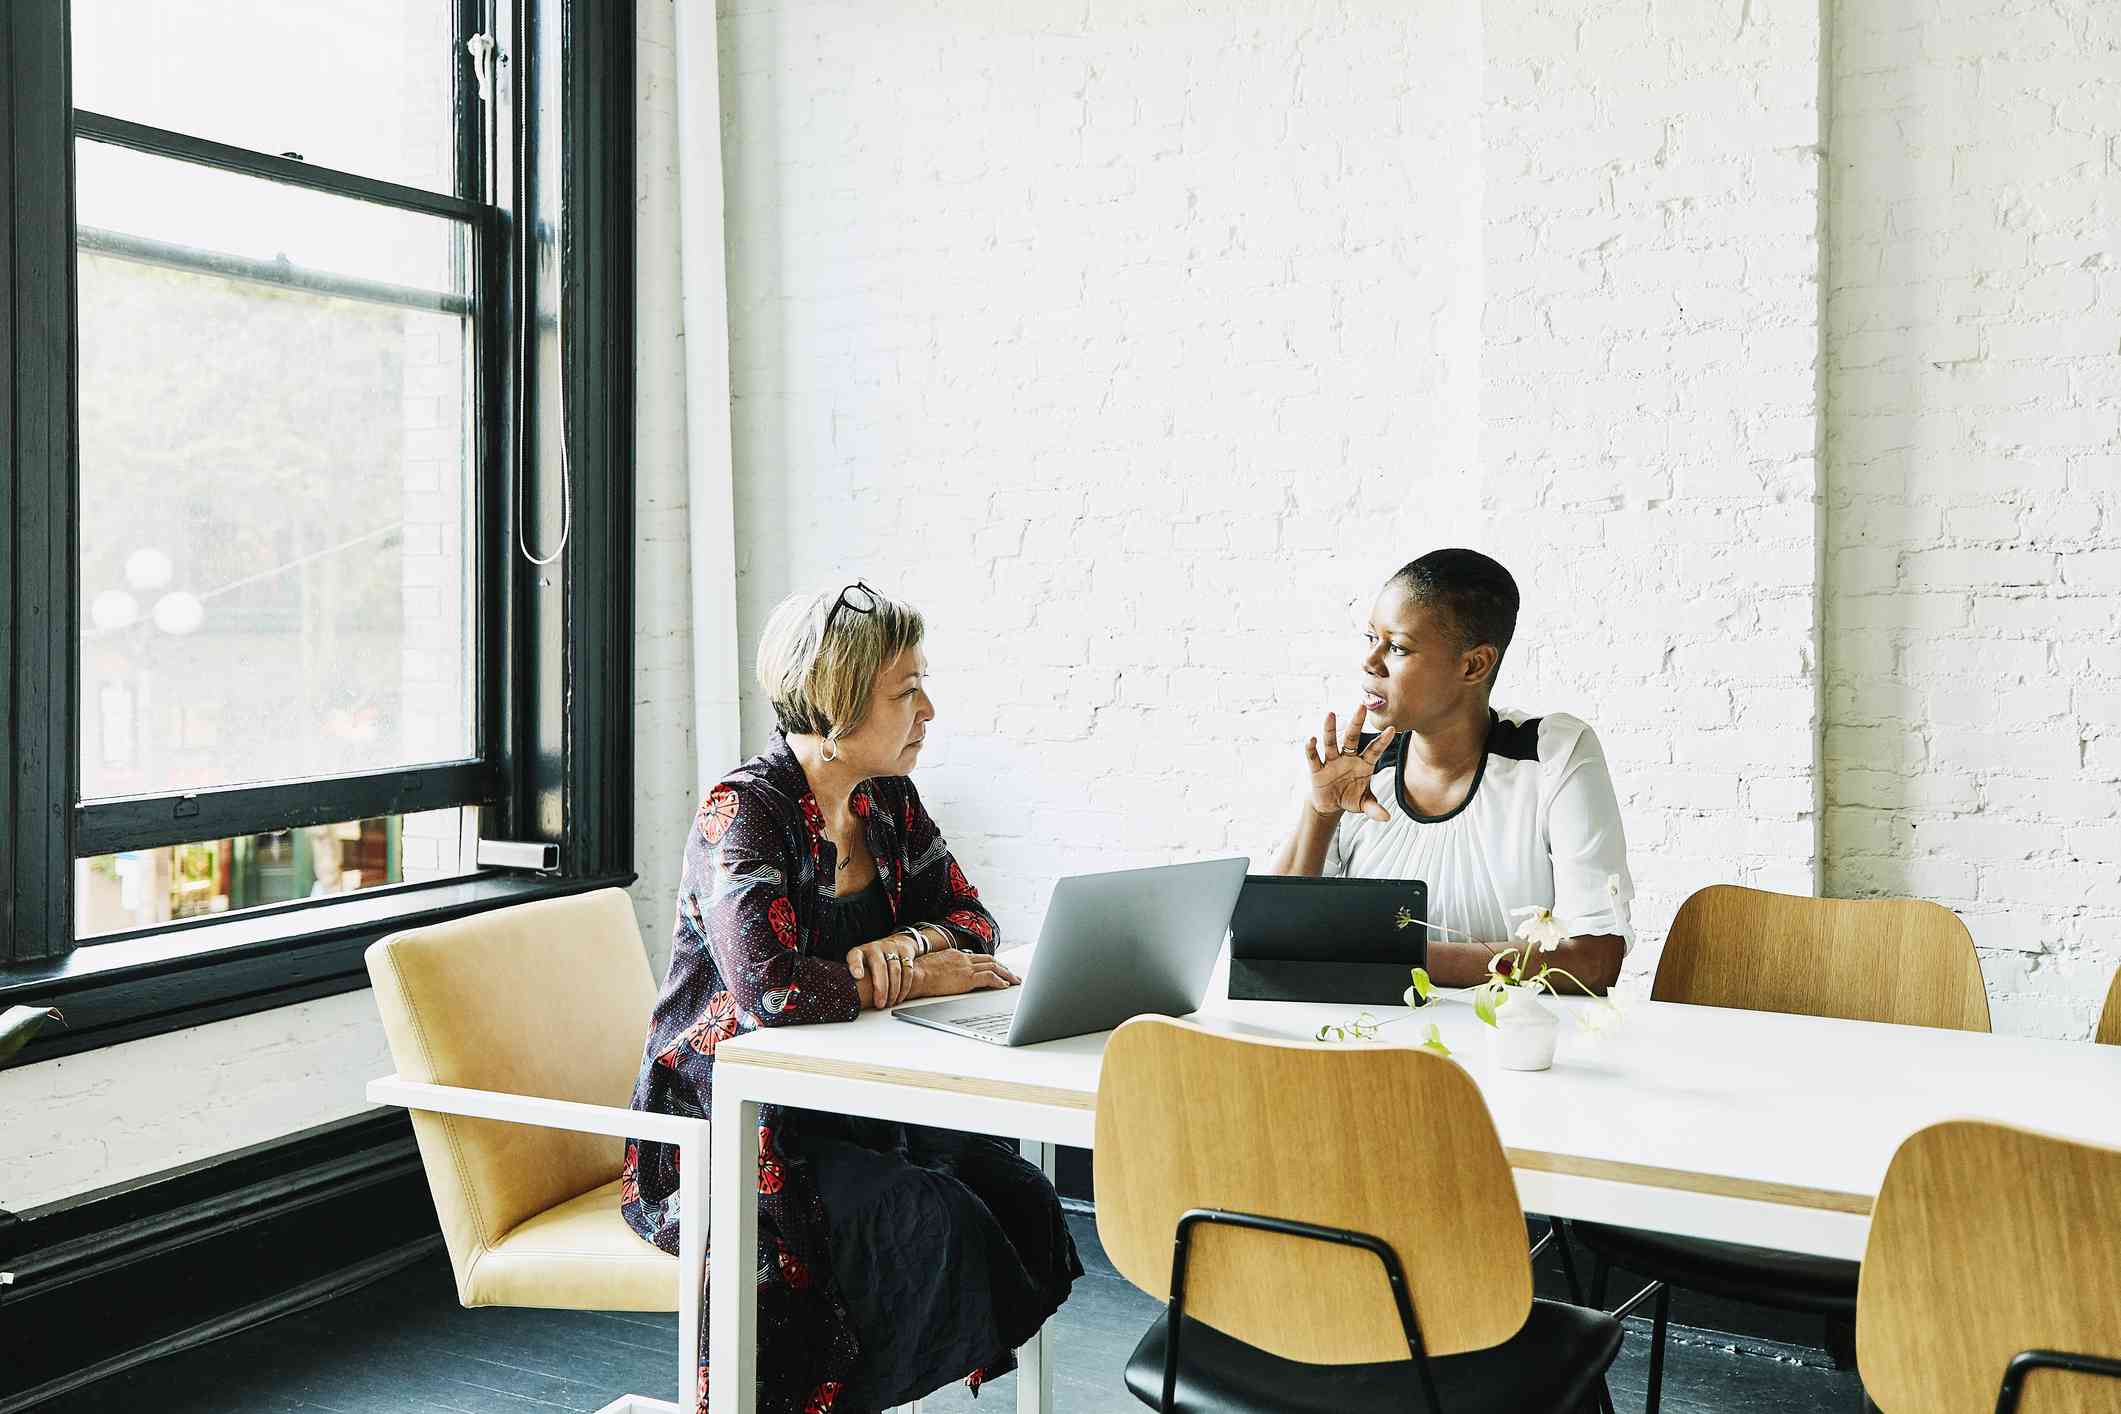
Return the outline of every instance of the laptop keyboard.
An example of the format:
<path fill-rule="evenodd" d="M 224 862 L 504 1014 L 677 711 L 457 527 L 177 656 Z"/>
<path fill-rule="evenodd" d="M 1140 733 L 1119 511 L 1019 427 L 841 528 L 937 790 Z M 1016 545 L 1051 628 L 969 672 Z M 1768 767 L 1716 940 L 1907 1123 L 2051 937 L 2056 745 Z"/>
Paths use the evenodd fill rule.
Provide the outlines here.
<path fill-rule="evenodd" d="M 954 1028 L 968 1032 L 982 1039 L 1006 1041 L 1013 1021 L 1014 1009 L 953 1018 L 951 1024 Z"/>

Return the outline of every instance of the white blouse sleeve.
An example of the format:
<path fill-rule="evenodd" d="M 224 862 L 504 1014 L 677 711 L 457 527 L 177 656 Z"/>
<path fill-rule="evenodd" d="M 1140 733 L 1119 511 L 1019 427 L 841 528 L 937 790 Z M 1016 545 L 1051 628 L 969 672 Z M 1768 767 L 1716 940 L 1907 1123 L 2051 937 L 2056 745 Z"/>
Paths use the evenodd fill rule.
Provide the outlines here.
<path fill-rule="evenodd" d="M 1635 938 L 1629 911 L 1634 889 L 1626 857 L 1624 829 L 1608 766 L 1592 729 L 1576 719 L 1557 715 L 1543 722 L 1542 734 L 1555 733 L 1554 740 L 1541 742 L 1540 757 L 1553 782 L 1547 810 L 1547 831 L 1554 883 L 1554 912 L 1572 936 L 1619 935 L 1631 951 Z"/>

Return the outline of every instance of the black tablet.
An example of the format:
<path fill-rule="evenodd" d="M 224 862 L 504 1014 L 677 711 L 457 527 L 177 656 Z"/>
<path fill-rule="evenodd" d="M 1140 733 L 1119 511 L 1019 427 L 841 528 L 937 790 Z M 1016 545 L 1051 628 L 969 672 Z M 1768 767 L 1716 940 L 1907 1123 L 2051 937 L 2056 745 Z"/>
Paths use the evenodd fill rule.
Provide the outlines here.
<path fill-rule="evenodd" d="M 1229 997 L 1233 999 L 1401 1005 L 1412 967 L 1426 965 L 1426 885 L 1423 881 L 1361 878 L 1323 878 L 1247 875 L 1232 917 Z"/>

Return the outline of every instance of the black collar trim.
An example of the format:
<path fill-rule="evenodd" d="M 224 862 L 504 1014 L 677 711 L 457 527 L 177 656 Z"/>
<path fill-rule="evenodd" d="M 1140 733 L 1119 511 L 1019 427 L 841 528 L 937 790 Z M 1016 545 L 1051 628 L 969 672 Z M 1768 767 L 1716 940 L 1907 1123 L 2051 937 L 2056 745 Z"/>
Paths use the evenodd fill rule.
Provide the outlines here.
<path fill-rule="evenodd" d="M 1415 808 L 1406 788 L 1404 738 L 1399 738 L 1388 748 L 1380 765 L 1390 765 L 1393 771 L 1394 789 L 1400 809 L 1417 824 L 1439 824 L 1454 819 L 1467 809 L 1478 794 L 1491 758 L 1497 756 L 1515 760 L 1537 760 L 1537 747 L 1541 718 L 1530 718 L 1521 723 L 1506 722 L 1491 708 L 1488 738 L 1474 777 L 1463 800 L 1450 811 L 1437 815 L 1423 814 Z"/>

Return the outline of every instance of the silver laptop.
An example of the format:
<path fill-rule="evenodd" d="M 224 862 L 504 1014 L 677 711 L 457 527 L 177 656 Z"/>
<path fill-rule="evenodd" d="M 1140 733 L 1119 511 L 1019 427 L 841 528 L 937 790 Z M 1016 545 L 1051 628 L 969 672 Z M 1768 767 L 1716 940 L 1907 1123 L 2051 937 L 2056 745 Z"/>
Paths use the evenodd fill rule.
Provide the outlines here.
<path fill-rule="evenodd" d="M 1249 864 L 1243 857 L 1180 865 L 1067 877 L 1056 882 L 1032 964 L 1021 986 L 1002 991 L 984 991 L 894 1009 L 895 1018 L 1000 1045 L 1017 1046 L 1106 1030 L 1140 1014 L 1184 1015 L 1199 1009 Z"/>

